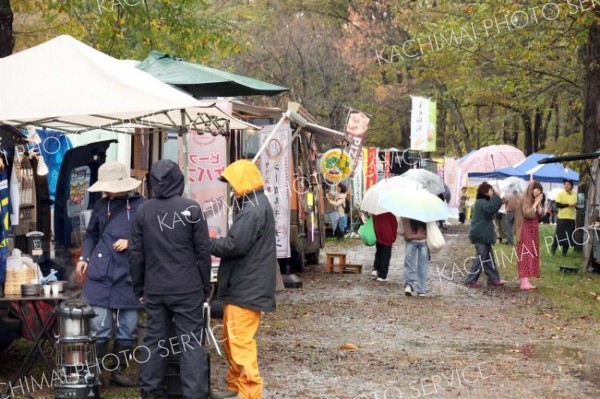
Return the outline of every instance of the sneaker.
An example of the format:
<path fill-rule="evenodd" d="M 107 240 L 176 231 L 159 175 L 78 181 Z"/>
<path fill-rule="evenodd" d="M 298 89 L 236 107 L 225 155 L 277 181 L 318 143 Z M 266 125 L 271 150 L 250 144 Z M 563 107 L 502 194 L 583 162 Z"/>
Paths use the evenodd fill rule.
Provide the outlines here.
<path fill-rule="evenodd" d="M 378 275 L 378 274 L 377 270 L 373 270 L 370 274 L 371 274 L 371 276 L 377 277 Z"/>
<path fill-rule="evenodd" d="M 465 283 L 465 286 L 468 288 L 481 288 L 482 286 L 482 284 L 477 282 L 472 282 L 474 283 Z"/>
<path fill-rule="evenodd" d="M 426 297 L 431 296 L 427 293 L 418 293 L 418 297 Z"/>
<path fill-rule="evenodd" d="M 380 282 L 386 282 L 388 281 L 386 277 L 386 279 L 380 277 L 379 276 L 376 280 Z"/>
<path fill-rule="evenodd" d="M 487 285 L 490 286 L 496 287 L 503 286 L 505 285 L 505 281 L 498 281 L 494 282 L 488 282 Z"/>
<path fill-rule="evenodd" d="M 406 284 L 405 287 L 404 292 L 406 296 L 410 296 L 413 295 L 413 290 L 410 284 Z"/>

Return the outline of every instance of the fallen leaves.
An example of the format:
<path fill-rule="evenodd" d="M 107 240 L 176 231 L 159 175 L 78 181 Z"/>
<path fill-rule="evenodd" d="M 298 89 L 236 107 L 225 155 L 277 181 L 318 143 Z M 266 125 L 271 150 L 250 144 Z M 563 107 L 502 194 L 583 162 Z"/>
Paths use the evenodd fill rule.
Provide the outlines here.
<path fill-rule="evenodd" d="M 340 349 L 349 350 L 353 350 L 355 351 L 359 349 L 358 346 L 355 345 L 351 343 L 345 343 L 340 346 Z"/>

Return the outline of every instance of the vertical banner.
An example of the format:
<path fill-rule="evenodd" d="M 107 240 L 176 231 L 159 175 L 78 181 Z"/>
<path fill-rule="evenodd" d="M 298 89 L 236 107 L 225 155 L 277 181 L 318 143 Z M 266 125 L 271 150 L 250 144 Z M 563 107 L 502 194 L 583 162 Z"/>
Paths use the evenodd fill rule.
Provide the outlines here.
<path fill-rule="evenodd" d="M 377 184 L 377 173 L 378 153 L 377 148 L 373 147 L 365 149 L 366 155 L 366 162 L 364 171 L 365 175 L 365 183 L 364 187 L 365 191 L 369 189 L 372 185 Z"/>
<path fill-rule="evenodd" d="M 389 150 L 386 150 L 384 153 L 385 160 L 384 163 L 384 178 L 390 178 L 391 174 L 391 154 Z"/>
<path fill-rule="evenodd" d="M 345 137 L 348 142 L 347 152 L 352 161 L 351 176 L 353 176 L 357 166 L 360 161 L 365 134 L 367 130 L 370 118 L 362 112 L 351 110 L 349 113 L 346 125 L 345 133 L 346 137 Z"/>
<path fill-rule="evenodd" d="M 358 208 L 362 202 L 363 190 L 363 162 L 359 162 L 352 178 L 352 208 Z M 363 158 L 361 155 L 361 159 Z M 362 156 L 362 150 L 361 153 Z"/>
<path fill-rule="evenodd" d="M 291 134 L 289 121 L 281 124 L 278 130 L 270 140 L 260 158 L 260 169 L 265 183 L 264 190 L 270 201 L 273 209 L 275 219 L 277 258 L 288 258 L 291 256 L 290 243 L 290 200 L 292 185 L 290 182 L 290 174 L 291 146 L 288 146 Z M 276 125 L 267 125 L 262 128 L 259 133 L 260 143 L 261 147 Z M 300 200 L 304 201 L 304 194 L 302 197 Z"/>
<path fill-rule="evenodd" d="M 428 152 L 436 152 L 436 119 L 437 111 L 435 102 L 423 97 L 411 97 L 412 102 L 411 121 L 411 141 L 410 148 L 413 150 Z"/>
<path fill-rule="evenodd" d="M 190 129 L 187 138 L 187 174 L 190 198 L 198 202 L 206 217 L 210 238 L 225 237 L 227 233 L 227 184 L 217 180 L 227 165 L 227 142 L 224 136 L 214 136 L 208 133 L 200 134 Z M 212 256 L 212 263 L 215 267 L 220 262 L 219 258 Z M 179 154 L 186 154 L 184 151 Z"/>

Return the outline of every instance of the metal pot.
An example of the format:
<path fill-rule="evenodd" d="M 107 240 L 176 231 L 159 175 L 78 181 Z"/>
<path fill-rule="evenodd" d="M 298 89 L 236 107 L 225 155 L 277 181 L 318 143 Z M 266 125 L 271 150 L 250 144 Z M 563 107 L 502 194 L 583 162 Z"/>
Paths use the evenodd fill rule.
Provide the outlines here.
<path fill-rule="evenodd" d="M 62 303 L 56 311 L 59 319 L 59 335 L 61 338 L 80 337 L 85 337 L 90 335 L 90 319 L 95 317 L 95 313 L 89 304 L 77 299 L 71 299 Z"/>
<path fill-rule="evenodd" d="M 21 290 L 22 296 L 35 296 L 40 295 L 42 288 L 43 287 L 39 284 L 22 284 L 21 286 Z"/>

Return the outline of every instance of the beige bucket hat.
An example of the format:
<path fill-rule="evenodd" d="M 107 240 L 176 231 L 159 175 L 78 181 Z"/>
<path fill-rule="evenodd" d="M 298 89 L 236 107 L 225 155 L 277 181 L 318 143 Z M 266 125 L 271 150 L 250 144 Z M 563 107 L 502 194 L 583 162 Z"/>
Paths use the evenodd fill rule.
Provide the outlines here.
<path fill-rule="evenodd" d="M 100 166 L 98 170 L 98 181 L 88 188 L 88 191 L 93 192 L 104 192 L 115 193 L 126 192 L 136 189 L 141 183 L 141 181 L 130 177 L 129 171 L 126 165 L 120 162 L 107 162 Z"/>

